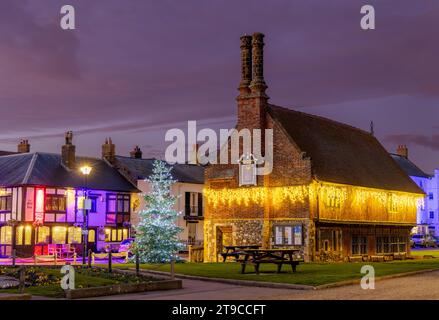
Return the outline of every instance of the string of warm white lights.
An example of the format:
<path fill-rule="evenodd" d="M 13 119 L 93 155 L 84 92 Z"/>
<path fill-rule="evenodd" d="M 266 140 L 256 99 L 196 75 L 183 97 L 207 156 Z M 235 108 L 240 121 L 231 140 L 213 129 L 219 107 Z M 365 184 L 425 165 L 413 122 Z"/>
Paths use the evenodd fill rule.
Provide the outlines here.
<path fill-rule="evenodd" d="M 276 206 L 281 204 L 287 201 L 291 203 L 303 203 L 307 198 L 316 199 L 317 194 L 320 200 L 329 206 L 334 207 L 343 207 L 349 200 L 353 206 L 363 206 L 372 201 L 391 208 L 415 207 L 419 205 L 423 197 L 422 195 L 359 187 L 330 184 L 325 183 L 323 184 L 314 183 L 310 185 L 275 187 L 258 187 L 227 189 L 217 189 L 205 188 L 204 193 L 208 203 L 215 208 L 221 205 L 229 206 L 240 205 L 248 206 L 252 204 L 257 204 L 262 205 L 270 203 Z"/>

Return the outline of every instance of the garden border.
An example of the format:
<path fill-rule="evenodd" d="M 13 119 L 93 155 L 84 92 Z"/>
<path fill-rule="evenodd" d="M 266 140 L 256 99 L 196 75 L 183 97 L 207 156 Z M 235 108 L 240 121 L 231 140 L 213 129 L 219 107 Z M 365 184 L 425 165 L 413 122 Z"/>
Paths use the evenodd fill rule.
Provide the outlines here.
<path fill-rule="evenodd" d="M 76 299 L 97 297 L 113 295 L 133 293 L 163 290 L 182 289 L 182 280 L 158 280 L 160 281 L 155 281 L 132 284 L 121 284 L 106 286 L 86 288 L 77 289 L 69 290 L 65 290 L 65 297 L 68 299 Z"/>

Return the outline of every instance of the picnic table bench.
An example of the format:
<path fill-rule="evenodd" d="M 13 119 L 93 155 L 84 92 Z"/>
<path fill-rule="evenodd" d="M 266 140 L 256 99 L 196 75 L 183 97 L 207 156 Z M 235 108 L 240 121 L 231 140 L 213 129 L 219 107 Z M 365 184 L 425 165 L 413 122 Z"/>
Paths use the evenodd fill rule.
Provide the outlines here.
<path fill-rule="evenodd" d="M 258 245 L 238 245 L 236 246 L 224 246 L 225 252 L 222 252 L 221 255 L 223 258 L 223 262 L 227 262 L 226 261 L 228 257 L 232 257 L 236 259 L 238 259 L 240 254 L 242 250 L 251 249 L 258 249 L 262 246 Z"/>
<path fill-rule="evenodd" d="M 304 262 L 303 255 L 301 255 L 299 249 L 247 249 L 240 252 L 236 261 L 241 263 L 241 273 L 244 274 L 247 264 L 253 264 L 256 273 L 259 274 L 259 268 L 260 264 L 265 263 L 277 264 L 277 272 L 280 273 L 282 268 L 283 264 L 291 265 L 293 272 L 296 272 L 296 268 L 300 262 Z"/>

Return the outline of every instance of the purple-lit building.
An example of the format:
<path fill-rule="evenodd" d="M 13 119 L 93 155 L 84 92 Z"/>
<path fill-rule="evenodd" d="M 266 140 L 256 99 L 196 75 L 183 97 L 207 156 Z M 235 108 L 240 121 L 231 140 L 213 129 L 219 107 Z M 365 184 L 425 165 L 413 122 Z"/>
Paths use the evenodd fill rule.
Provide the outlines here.
<path fill-rule="evenodd" d="M 51 254 L 55 250 L 61 255 L 74 253 L 82 254 L 82 228 L 84 217 L 84 191 L 86 190 L 89 198 L 87 248 L 97 252 L 116 246 L 123 240 L 131 236 L 131 212 L 135 209 L 131 200 L 138 191 L 136 187 L 125 178 L 104 159 L 81 157 L 76 157 L 71 133 L 66 135 L 66 142 L 62 147 L 61 154 L 43 153 L 39 152 L 31 153 L 27 141 L 20 142 L 17 153 L 0 153 L 0 255 L 10 255 L 15 247 L 17 257 L 29 257 L 35 255 Z M 85 165 L 90 166 L 93 170 L 86 178 L 78 169 Z"/>
<path fill-rule="evenodd" d="M 409 159 L 408 154 L 408 148 L 404 145 L 398 146 L 396 154 L 391 154 L 392 158 L 397 162 L 400 167 L 425 193 L 424 200 L 418 208 L 417 213 L 417 226 L 413 229 L 413 233 L 428 234 L 439 236 L 439 169 L 435 169 L 434 174 L 427 174 Z"/>

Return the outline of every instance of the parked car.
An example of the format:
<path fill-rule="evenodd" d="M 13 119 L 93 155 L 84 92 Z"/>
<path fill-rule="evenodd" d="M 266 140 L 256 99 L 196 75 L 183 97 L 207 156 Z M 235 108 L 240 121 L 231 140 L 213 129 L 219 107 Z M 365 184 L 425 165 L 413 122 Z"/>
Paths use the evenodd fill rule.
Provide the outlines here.
<path fill-rule="evenodd" d="M 412 236 L 411 239 L 413 243 L 413 247 L 427 247 L 427 236 L 425 235 L 420 234 L 416 234 Z"/>
<path fill-rule="evenodd" d="M 416 234 L 412 236 L 411 241 L 411 245 L 414 247 L 435 247 L 439 246 L 439 238 L 428 235 L 418 234 Z"/>
<path fill-rule="evenodd" d="M 120 253 L 124 252 L 128 252 L 129 255 L 132 255 L 131 249 L 134 242 L 134 238 L 127 238 L 120 243 L 118 251 Z"/>

